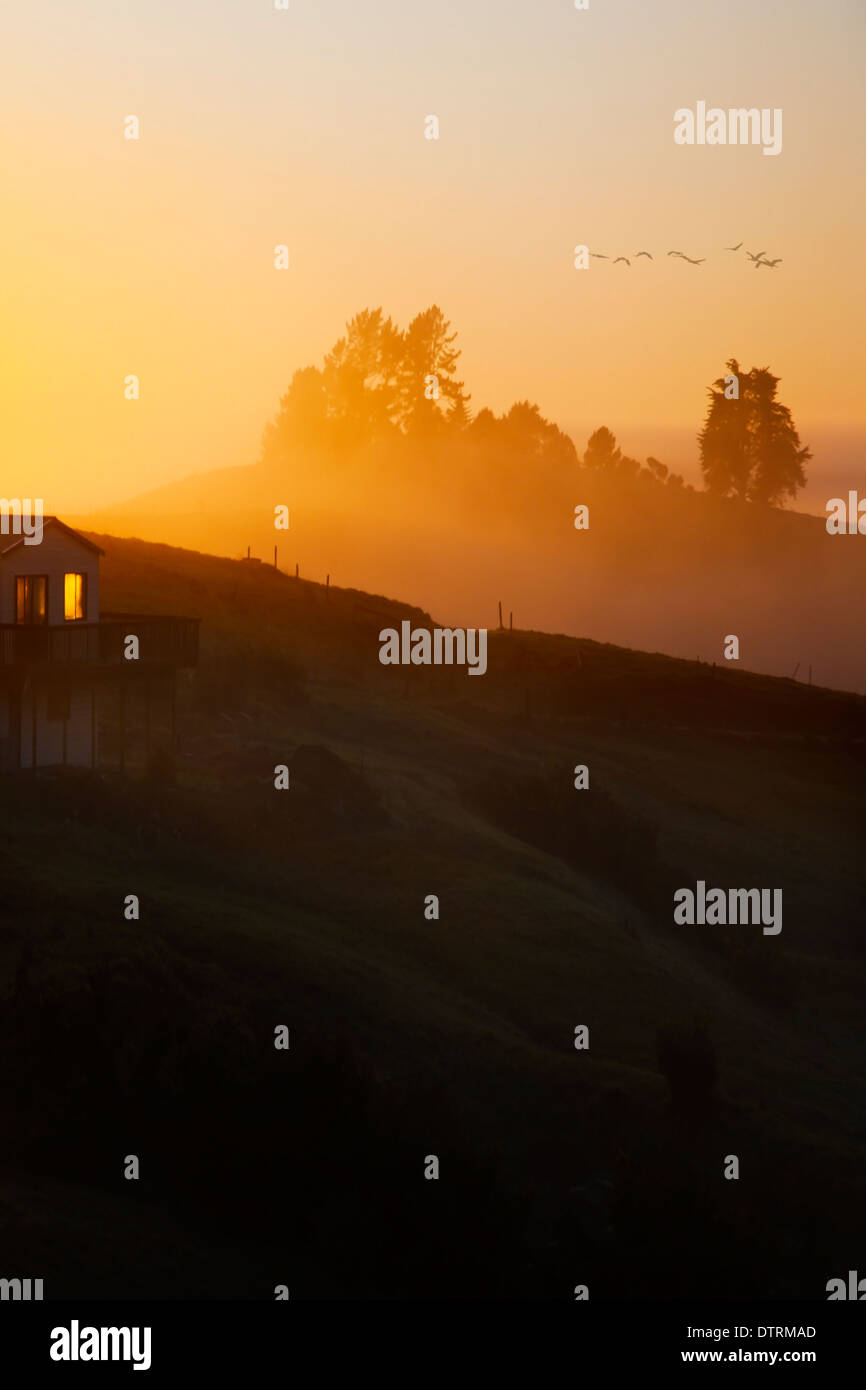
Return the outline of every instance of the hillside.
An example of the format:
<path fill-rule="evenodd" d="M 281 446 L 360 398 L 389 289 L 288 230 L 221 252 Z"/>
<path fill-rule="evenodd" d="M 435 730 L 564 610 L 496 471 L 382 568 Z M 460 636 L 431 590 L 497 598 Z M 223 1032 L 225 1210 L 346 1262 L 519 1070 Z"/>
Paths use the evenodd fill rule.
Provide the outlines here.
<path fill-rule="evenodd" d="M 806 680 L 840 689 L 866 691 L 866 651 L 856 636 L 866 620 L 866 543 L 861 536 L 828 536 L 824 517 L 717 499 L 693 490 L 613 477 L 581 467 L 539 470 L 530 459 L 497 459 L 482 467 L 453 453 L 412 452 L 371 449 L 348 463 L 303 453 L 284 471 L 255 467 L 225 469 L 161 488 L 77 523 L 89 529 L 198 548 L 233 557 L 251 553 L 272 561 L 275 542 L 281 569 L 303 576 L 375 592 L 399 593 L 412 603 L 467 626 L 494 625 L 499 601 L 520 627 L 552 631 L 709 662 L 720 661 L 726 634 L 738 634 L 743 665 L 754 671 Z M 276 532 L 272 524 L 276 504 L 289 507 L 291 530 Z M 574 530 L 574 509 L 579 503 L 589 507 L 589 530 Z"/>
<path fill-rule="evenodd" d="M 582 1281 L 597 1295 L 821 1296 L 827 1277 L 852 1265 L 851 1216 L 864 1199 L 863 970 L 865 699 L 819 687 L 538 631 L 491 632 L 486 677 L 446 668 L 383 668 L 377 660 L 380 628 L 432 622 L 422 610 L 366 593 L 294 579 L 267 566 L 100 535 L 105 609 L 201 616 L 202 664 L 182 685 L 176 777 L 169 762 L 131 776 L 25 775 L 0 781 L 7 928 L 0 963 L 3 1110 L 9 1117 L 0 1172 L 0 1231 L 10 1267 L 31 1268 L 37 1250 L 50 1295 L 268 1297 L 281 1281 L 298 1297 L 565 1297 Z M 716 884 L 784 888 L 784 930 L 774 938 L 753 927 L 675 927 L 671 893 L 700 879 Z M 673 1089 L 659 1067 L 659 1030 L 672 1029 L 681 1060 Z M 717 1089 L 702 1079 L 702 1045 L 689 1043 L 694 1018 L 705 1026 L 718 1069 Z M 142 1156 L 142 1182 L 122 1182 L 124 1154 Z M 121 907 L 127 892 L 141 895 L 141 922 L 125 922 Z M 722 1180 L 723 1157 L 740 1155 L 742 1181 Z M 440 1156 L 442 1181 L 423 1182 L 424 1158 Z M 274 792 L 275 764 L 290 765 L 291 790 Z M 291 1027 L 290 1052 L 273 1051 L 278 1023 Z M 573 790 L 575 764 L 590 767 L 590 790 Z M 573 1049 L 576 1025 L 590 1027 L 589 1051 Z M 439 895 L 440 919 L 425 920 L 426 895 Z"/>

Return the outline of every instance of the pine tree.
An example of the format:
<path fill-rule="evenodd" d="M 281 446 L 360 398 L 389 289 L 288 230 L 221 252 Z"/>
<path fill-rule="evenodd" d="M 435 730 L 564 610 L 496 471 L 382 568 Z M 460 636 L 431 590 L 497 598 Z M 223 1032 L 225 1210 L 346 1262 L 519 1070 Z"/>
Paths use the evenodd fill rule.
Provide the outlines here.
<path fill-rule="evenodd" d="M 736 358 L 726 362 L 727 376 L 716 380 L 708 390 L 709 404 L 704 426 L 698 437 L 705 488 L 716 495 L 779 505 L 805 485 L 804 463 L 813 456 L 801 443 L 789 409 L 775 398 L 779 379 L 765 368 L 742 372 Z M 736 379 L 736 390 L 729 378 Z"/>
<path fill-rule="evenodd" d="M 457 334 L 449 332 L 451 326 L 438 306 L 434 305 L 414 317 L 402 339 L 402 355 L 399 378 L 399 421 L 406 432 L 427 434 L 435 431 L 443 424 L 447 416 L 460 406 L 464 409 L 469 398 L 464 392 L 464 383 L 456 379 L 456 369 L 461 350 L 453 347 Z"/>

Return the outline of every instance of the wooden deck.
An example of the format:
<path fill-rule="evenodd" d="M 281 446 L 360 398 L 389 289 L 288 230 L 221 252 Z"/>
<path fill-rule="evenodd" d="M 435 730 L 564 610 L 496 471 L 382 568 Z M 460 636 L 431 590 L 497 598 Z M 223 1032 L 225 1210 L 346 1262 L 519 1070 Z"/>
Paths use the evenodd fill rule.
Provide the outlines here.
<path fill-rule="evenodd" d="M 41 668 L 83 666 L 189 667 L 197 665 L 199 619 L 152 615 L 106 613 L 97 623 L 72 623 L 63 626 L 0 624 L 0 668 Z M 139 639 L 139 660 L 134 663 L 123 659 L 125 639 L 134 634 Z"/>

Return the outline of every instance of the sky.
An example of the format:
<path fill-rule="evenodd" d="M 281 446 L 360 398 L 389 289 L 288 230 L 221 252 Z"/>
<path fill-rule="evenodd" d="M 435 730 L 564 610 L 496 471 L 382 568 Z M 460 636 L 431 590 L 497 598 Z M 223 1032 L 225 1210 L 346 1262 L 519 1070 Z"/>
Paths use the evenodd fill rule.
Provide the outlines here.
<path fill-rule="evenodd" d="M 705 410 L 706 389 L 730 357 L 775 371 L 805 443 L 820 441 L 811 477 L 866 486 L 863 270 L 866 7 L 854 0 L 688 0 L 591 0 L 588 12 L 565 0 L 290 0 L 287 12 L 267 0 L 143 0 L 7 6 L 0 22 L 0 312 L 3 324 L 0 399 L 4 494 L 45 497 L 47 510 L 88 511 L 199 470 L 255 461 L 262 431 L 296 367 L 319 361 L 357 309 L 380 305 L 401 324 L 435 301 L 457 328 L 470 404 L 500 411 L 527 397 L 583 444 L 580 431 L 606 423 L 638 457 L 670 445 L 670 462 L 682 467 Z M 782 151 L 674 144 L 674 110 L 696 106 L 782 108 Z M 574 270 L 576 244 L 614 256 L 648 248 L 655 258 Z M 759 271 L 727 247 L 740 241 L 783 262 Z M 707 260 L 698 268 L 665 256 L 672 247 Z M 289 246 L 289 271 L 274 270 L 275 245 Z M 139 376 L 141 399 L 124 400 L 125 377 Z M 128 114 L 140 118 L 140 140 L 123 139 Z M 439 117 L 440 139 L 425 140 L 425 117 Z"/>

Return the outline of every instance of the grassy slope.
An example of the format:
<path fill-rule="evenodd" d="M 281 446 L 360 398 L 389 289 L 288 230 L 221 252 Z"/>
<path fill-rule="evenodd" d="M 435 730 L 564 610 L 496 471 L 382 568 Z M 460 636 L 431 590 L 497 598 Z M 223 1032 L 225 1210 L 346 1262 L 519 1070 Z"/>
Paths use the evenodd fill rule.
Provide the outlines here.
<path fill-rule="evenodd" d="M 634 647 L 712 660 L 727 632 L 737 632 L 745 664 L 768 674 L 813 673 L 816 684 L 866 691 L 866 655 L 857 637 L 866 587 L 866 547 L 855 537 L 828 536 L 822 506 L 811 516 L 712 495 L 583 469 L 544 469 L 521 454 L 469 459 L 453 446 L 408 446 L 379 445 L 341 463 L 325 456 L 296 455 L 276 472 L 261 466 L 227 469 L 183 479 L 73 525 L 226 554 L 271 556 L 277 540 L 281 563 L 306 575 L 392 594 L 433 606 L 437 616 L 468 625 L 493 621 L 498 598 L 520 627 L 562 631 Z M 273 507 L 291 499 L 291 532 L 274 533 Z M 590 529 L 575 533 L 572 523 L 576 502 L 589 507 Z"/>
<path fill-rule="evenodd" d="M 15 868 L 2 977 L 4 994 L 27 1020 L 12 1035 L 51 1101 L 33 1111 L 5 1077 L 14 1119 L 4 1201 L 6 1246 L 29 1271 L 36 1229 L 53 1249 L 54 1286 L 103 1292 L 109 1269 L 121 1292 L 265 1291 L 279 1261 L 265 1236 L 220 1227 L 217 1189 L 257 1182 L 263 1153 L 296 1152 L 265 1096 L 245 1099 L 247 1080 L 273 1064 L 268 1041 L 275 1021 L 291 1024 L 293 1068 L 346 1043 L 365 1098 L 360 1151 L 321 1189 L 305 1175 L 315 1229 L 287 1228 L 301 1290 L 393 1296 L 440 1277 L 430 1228 L 417 1232 L 418 1264 L 404 1270 L 398 1237 L 375 1269 L 341 1267 L 336 1248 L 366 1249 L 369 1234 L 355 1210 L 366 1202 L 383 1223 L 395 1197 L 377 1192 L 393 1150 L 414 1168 L 397 1227 L 425 1195 L 420 1158 L 436 1151 L 467 1200 L 441 1222 L 451 1232 L 478 1220 L 472 1163 L 489 1164 L 506 1202 L 518 1202 L 515 1289 L 561 1295 L 586 1267 L 604 1291 L 687 1290 L 695 1273 L 718 1291 L 816 1295 L 849 1256 L 845 1212 L 863 1193 L 862 967 L 864 702 L 853 697 L 537 633 L 491 639 L 489 675 L 379 667 L 377 631 L 415 613 L 384 600 L 294 581 L 257 566 L 103 537 L 104 607 L 202 616 L 202 668 L 184 696 L 178 785 L 69 778 L 7 781 L 1 790 L 7 876 Z M 517 778 L 570 780 L 576 761 L 591 766 L 590 799 L 596 789 L 656 828 L 660 852 L 641 895 L 631 865 L 600 875 L 578 844 L 562 858 L 558 809 L 513 834 L 469 792 L 469 778 L 507 789 Z M 207 1132 L 208 1074 L 216 1091 L 253 1108 L 245 1139 L 210 1164 L 220 1179 L 197 1217 L 184 1182 L 165 1174 L 135 1194 L 118 1180 L 117 1151 L 151 1153 L 145 1174 L 186 1161 L 154 1132 L 190 1106 Z M 655 1050 L 658 1024 L 694 1010 L 708 1020 L 720 1060 L 720 1103 L 706 1125 L 685 1133 L 671 1117 Z M 670 892 L 701 877 L 724 886 L 783 886 L 786 924 L 779 939 L 750 928 L 674 928 Z M 327 1152 L 356 1152 L 334 1118 L 341 1062 L 304 1112 Z M 287 797 L 272 791 L 272 768 L 306 746 L 325 745 L 345 767 L 296 778 Z M 142 1240 L 143 1221 L 180 1251 L 171 1276 L 158 1249 L 131 1270 L 119 1251 Z M 27 1032 L 37 1011 L 72 1061 L 71 1079 L 57 1080 L 55 1056 Z M 479 1285 L 500 1257 L 494 1235 L 480 1234 Z M 128 891 L 142 894 L 141 926 L 124 923 L 117 906 Z M 741 1154 L 743 1182 L 722 1183 L 722 1156 Z M 80 1232 L 48 1240 L 59 1208 Z M 590 1024 L 590 1053 L 572 1050 L 575 1024 Z M 441 896 L 441 921 L 423 920 L 425 894 Z M 100 1076 L 108 1100 L 81 1101 Z M 592 1183 L 611 1182 L 602 1217 Z M 90 1261 L 79 1265 L 84 1230 Z"/>

